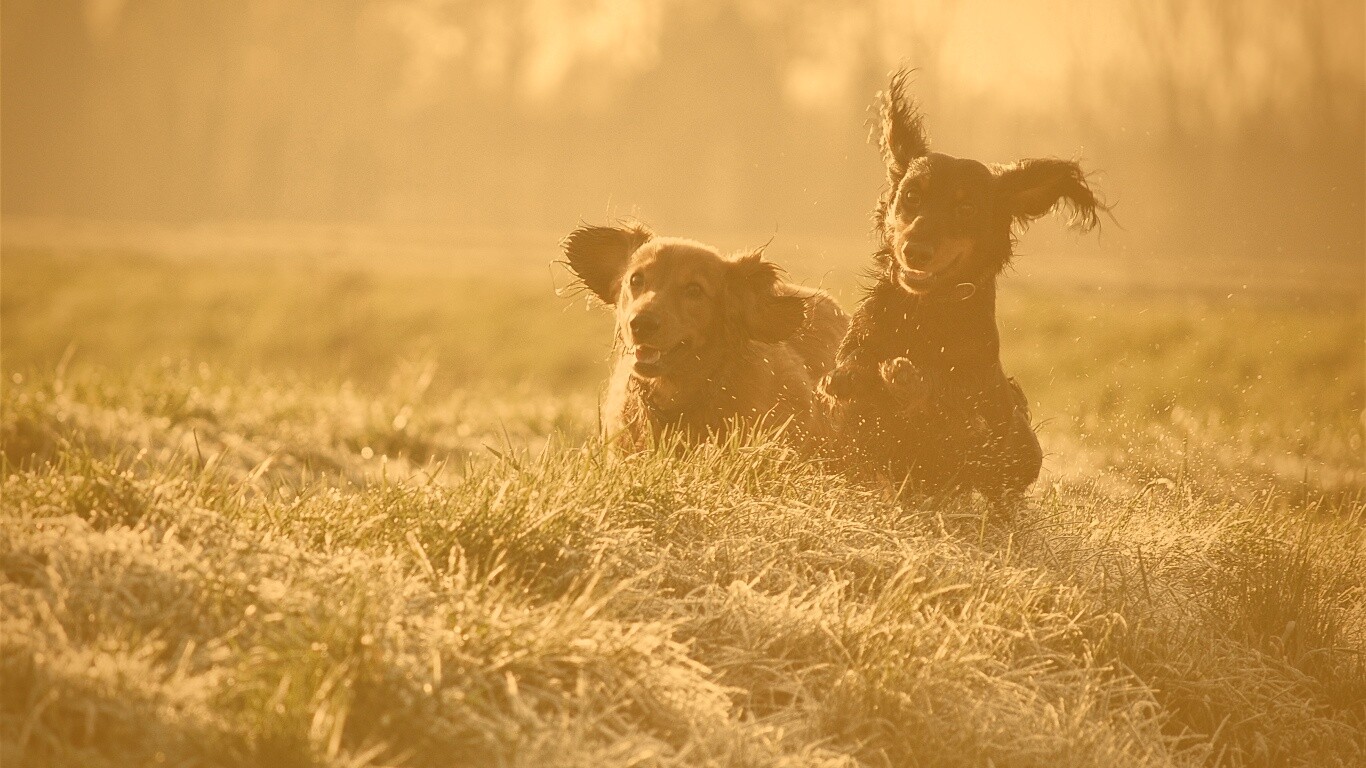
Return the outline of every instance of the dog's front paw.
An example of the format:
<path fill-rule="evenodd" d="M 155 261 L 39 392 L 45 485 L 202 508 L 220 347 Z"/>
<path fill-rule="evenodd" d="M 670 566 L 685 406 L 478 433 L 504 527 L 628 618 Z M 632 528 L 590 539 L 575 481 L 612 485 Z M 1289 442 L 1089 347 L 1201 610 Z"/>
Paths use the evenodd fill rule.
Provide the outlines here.
<path fill-rule="evenodd" d="M 928 405 L 930 397 L 929 383 L 923 373 L 907 358 L 899 357 L 882 362 L 878 370 L 889 392 L 898 402 L 911 409 L 921 409 Z"/>
<path fill-rule="evenodd" d="M 839 366 L 822 378 L 817 387 L 819 393 L 829 401 L 845 401 L 857 397 L 860 392 L 867 388 L 867 372 L 854 366 Z"/>

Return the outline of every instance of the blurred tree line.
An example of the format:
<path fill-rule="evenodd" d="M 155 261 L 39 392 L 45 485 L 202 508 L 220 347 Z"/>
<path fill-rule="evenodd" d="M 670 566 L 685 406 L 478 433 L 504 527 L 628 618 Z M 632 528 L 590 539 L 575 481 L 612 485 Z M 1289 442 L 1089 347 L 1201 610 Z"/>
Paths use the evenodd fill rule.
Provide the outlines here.
<path fill-rule="evenodd" d="M 1366 112 L 1363 14 L 1357 0 L 1164 0 L 1103 4 L 867 0 L 855 3 L 729 1 L 477 0 L 2 0 L 3 214 L 165 222 L 240 220 L 364 222 L 480 230 L 561 231 L 579 220 L 636 212 L 680 232 L 861 234 L 881 177 L 875 151 L 866 145 L 868 106 L 890 68 L 902 62 L 919 67 L 917 83 L 937 149 L 990 161 L 1041 154 L 1083 157 L 1118 206 L 1126 247 L 1140 252 L 1204 247 L 1241 253 L 1363 254 Z"/>

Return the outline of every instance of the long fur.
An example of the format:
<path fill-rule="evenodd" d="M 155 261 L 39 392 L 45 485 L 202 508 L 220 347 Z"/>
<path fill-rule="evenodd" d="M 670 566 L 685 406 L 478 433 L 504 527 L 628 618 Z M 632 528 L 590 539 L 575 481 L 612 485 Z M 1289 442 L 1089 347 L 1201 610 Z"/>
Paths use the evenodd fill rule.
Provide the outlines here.
<path fill-rule="evenodd" d="M 680 436 L 686 443 L 721 438 L 735 428 L 785 425 L 782 436 L 803 449 L 813 450 L 830 435 L 828 411 L 814 393 L 817 381 L 833 367 L 838 342 L 848 326 L 848 317 L 826 292 L 785 282 L 780 267 L 763 258 L 762 249 L 726 258 L 697 242 L 654 236 L 645 226 L 635 223 L 620 227 L 581 227 L 562 241 L 567 263 L 585 286 L 614 308 L 616 323 L 615 361 L 603 405 L 602 420 L 605 437 L 623 450 L 636 451 L 658 444 L 665 436 Z M 621 281 L 632 265 L 646 258 L 684 270 L 700 259 L 723 277 L 721 289 L 709 296 L 711 327 L 687 329 L 704 333 L 706 344 L 688 350 L 689 364 L 656 376 L 641 376 L 627 344 L 633 310 Z M 673 261 L 656 258 L 667 251 Z"/>
<path fill-rule="evenodd" d="M 1022 389 L 1002 371 L 995 309 L 998 276 L 1012 258 L 1015 237 L 1034 219 L 1061 208 L 1070 210 L 1078 229 L 1091 229 L 1105 210 L 1078 163 L 1048 158 L 994 166 L 931 153 L 922 115 L 908 92 L 909 71 L 897 71 L 879 100 L 879 146 L 887 171 L 887 186 L 878 199 L 873 218 L 878 245 L 869 274 L 871 284 L 839 349 L 836 368 L 819 385 L 834 410 L 842 453 L 853 465 L 931 493 L 975 489 L 996 500 L 1019 494 L 1037 479 L 1043 458 Z M 906 259 L 942 266 L 931 276 Z M 913 275 L 918 283 L 905 283 L 900 275 Z"/>

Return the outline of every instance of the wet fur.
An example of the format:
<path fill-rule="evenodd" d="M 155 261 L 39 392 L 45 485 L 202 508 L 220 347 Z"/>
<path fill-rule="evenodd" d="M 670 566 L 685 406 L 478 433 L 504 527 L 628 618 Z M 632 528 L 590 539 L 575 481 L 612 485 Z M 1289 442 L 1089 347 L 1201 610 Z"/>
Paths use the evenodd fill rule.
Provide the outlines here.
<path fill-rule="evenodd" d="M 787 425 L 782 435 L 804 449 L 812 449 L 831 434 L 827 409 L 815 394 L 815 384 L 833 368 L 836 350 L 848 326 L 848 316 L 826 292 L 784 282 L 779 268 L 762 257 L 761 250 L 727 257 L 695 241 L 657 237 L 641 224 L 629 223 L 617 227 L 580 227 L 562 241 L 567 264 L 586 287 L 614 309 L 616 320 L 615 359 L 602 411 L 604 437 L 629 452 L 656 445 L 665 434 L 677 435 L 690 442 L 721 438 L 737 427 Z M 705 299 L 706 328 L 684 328 L 680 333 L 698 335 L 706 340 L 686 348 L 687 361 L 658 376 L 640 376 L 630 348 L 630 322 L 641 301 L 624 282 L 634 266 L 650 263 L 654 280 L 667 284 L 672 270 L 704 267 L 715 284 Z M 688 316 L 678 316 L 678 323 L 693 322 Z"/>
<path fill-rule="evenodd" d="M 879 247 L 872 264 L 872 284 L 857 310 L 837 356 L 837 367 L 820 385 L 833 407 L 844 454 L 857 466 L 929 493 L 976 490 L 995 500 L 1019 494 L 1037 479 L 1043 458 L 1022 390 L 1001 368 L 995 311 L 997 278 L 1011 260 L 1015 237 L 1030 221 L 1060 207 L 1070 207 L 1081 230 L 1093 227 L 1105 206 L 1093 194 L 1077 162 L 1041 158 L 994 166 L 931 153 L 922 115 L 907 92 L 909 73 L 897 72 L 881 99 L 880 145 L 889 181 L 873 214 Z"/>

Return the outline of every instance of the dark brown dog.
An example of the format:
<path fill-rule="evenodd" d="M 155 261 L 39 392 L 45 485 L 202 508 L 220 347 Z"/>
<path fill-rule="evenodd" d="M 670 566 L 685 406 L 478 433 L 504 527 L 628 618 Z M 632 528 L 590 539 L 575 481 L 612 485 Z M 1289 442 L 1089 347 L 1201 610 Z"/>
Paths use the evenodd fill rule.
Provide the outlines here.
<path fill-rule="evenodd" d="M 809 449 L 829 434 L 828 411 L 815 395 L 815 383 L 833 368 L 836 349 L 849 324 L 848 317 L 827 293 L 782 282 L 779 268 L 756 251 L 726 258 L 711 247 L 689 240 L 656 236 L 643 226 L 633 224 L 619 227 L 579 227 L 561 242 L 569 267 L 589 290 L 615 309 L 618 354 L 603 411 L 603 428 L 608 439 L 632 451 L 647 447 L 667 431 L 674 431 L 693 441 L 723 436 L 738 424 L 788 424 L 782 435 Z"/>
<path fill-rule="evenodd" d="M 1012 258 L 1013 236 L 1029 222 L 1064 204 L 1071 208 L 1082 230 L 1093 228 L 1104 205 L 1094 196 L 1077 162 L 1036 158 L 998 167 L 930 152 L 922 119 L 906 90 L 908 72 L 896 73 L 881 103 L 881 145 L 889 180 L 874 217 L 880 247 L 874 262 L 874 284 L 861 303 L 838 353 L 838 366 L 820 385 L 834 404 L 847 449 L 859 464 L 900 482 L 905 479 L 924 493 L 975 489 L 998 501 L 1023 491 L 1037 478 L 1043 460 L 1022 390 L 1002 371 L 995 314 L 997 277 Z"/>

